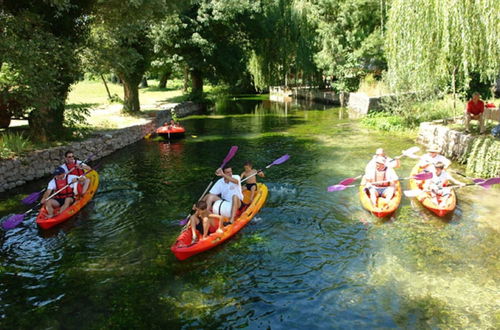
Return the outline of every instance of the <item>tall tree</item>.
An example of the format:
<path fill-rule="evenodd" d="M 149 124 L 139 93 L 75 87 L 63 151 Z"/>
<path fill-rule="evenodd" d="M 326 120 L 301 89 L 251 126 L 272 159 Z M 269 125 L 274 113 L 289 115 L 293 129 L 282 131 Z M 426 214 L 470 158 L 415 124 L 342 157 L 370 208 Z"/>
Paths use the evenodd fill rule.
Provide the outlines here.
<path fill-rule="evenodd" d="M 123 84 L 124 92 L 124 102 L 123 111 L 129 113 L 136 113 L 140 111 L 140 105 L 138 87 L 153 58 L 153 45 L 150 34 L 152 24 L 166 15 L 167 11 L 173 9 L 175 4 L 182 1 L 148 0 L 97 0 L 92 21 L 92 31 L 86 56 L 97 65 L 97 69 L 103 70 L 107 72 L 112 71 L 119 77 Z"/>
<path fill-rule="evenodd" d="M 213 82 L 225 82 L 234 85 L 241 83 L 241 78 L 245 75 L 249 44 L 248 35 L 245 28 L 254 18 L 255 13 L 258 8 L 256 2 L 249 0 L 238 1 L 234 0 L 194 0 L 190 6 L 177 14 L 171 15 L 156 25 L 153 32 L 156 46 L 166 57 L 178 55 L 187 64 L 192 83 L 192 93 L 200 96 L 203 92 L 204 80 L 208 79 Z"/>
<path fill-rule="evenodd" d="M 14 103 L 25 109 L 32 109 L 30 115 L 30 127 L 33 134 L 41 140 L 46 140 L 56 136 L 62 132 L 64 117 L 64 105 L 70 86 L 80 76 L 78 53 L 87 31 L 87 17 L 90 11 L 92 0 L 84 1 L 53 1 L 5 0 L 0 15 L 0 30 L 3 38 L 0 38 L 0 103 Z"/>
<path fill-rule="evenodd" d="M 391 5 L 387 25 L 387 40 L 386 49 L 389 69 L 388 74 L 389 81 L 393 89 L 406 91 L 410 90 L 429 91 L 442 90 L 452 82 L 458 81 L 458 86 L 466 90 L 472 73 L 478 73 L 482 81 L 492 81 L 500 70 L 500 1 L 494 0 L 461 1 L 449 0 L 416 0 L 412 1 L 394 0 Z"/>

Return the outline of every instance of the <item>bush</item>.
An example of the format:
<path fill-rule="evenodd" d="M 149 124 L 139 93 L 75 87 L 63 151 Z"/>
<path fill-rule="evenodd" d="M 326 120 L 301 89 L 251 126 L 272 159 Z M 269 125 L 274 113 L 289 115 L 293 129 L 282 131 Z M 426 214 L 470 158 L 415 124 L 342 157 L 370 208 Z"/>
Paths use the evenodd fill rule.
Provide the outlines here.
<path fill-rule="evenodd" d="M 19 155 L 25 151 L 32 149 L 32 144 L 29 139 L 25 137 L 22 133 L 5 133 L 0 136 L 0 158 L 10 158 L 15 155 Z"/>

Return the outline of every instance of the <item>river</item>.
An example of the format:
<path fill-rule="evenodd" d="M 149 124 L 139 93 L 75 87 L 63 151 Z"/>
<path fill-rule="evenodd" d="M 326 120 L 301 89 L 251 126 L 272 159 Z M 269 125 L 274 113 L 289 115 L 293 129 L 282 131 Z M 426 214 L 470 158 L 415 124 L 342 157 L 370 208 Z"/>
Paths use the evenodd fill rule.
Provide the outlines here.
<path fill-rule="evenodd" d="M 79 214 L 65 223 L 48 231 L 38 230 L 32 214 L 17 228 L 0 234 L 0 329 L 214 328 L 294 329 L 313 328 L 498 328 L 500 324 L 499 191 L 470 187 L 458 189 L 458 208 L 450 215 L 441 220 L 412 200 L 404 198 L 398 211 L 389 219 L 378 220 L 361 208 L 355 188 L 329 193 L 325 188 L 345 178 L 359 175 L 377 147 L 384 147 L 392 157 L 415 144 L 410 138 L 375 132 L 348 118 L 345 110 L 312 104 L 306 105 L 277 103 L 252 97 L 242 97 L 218 102 L 215 111 L 205 116 L 192 116 L 181 120 L 188 133 L 187 138 L 173 143 L 143 140 L 98 161 L 101 183 L 95 198 Z M 236 173 L 242 172 L 244 162 L 249 159 L 258 167 L 263 167 L 284 154 L 292 156 L 288 162 L 270 168 L 262 180 L 269 188 L 268 200 L 256 217 L 230 241 L 212 250 L 181 262 L 176 260 L 169 248 L 180 231 L 179 223 L 212 178 L 213 173 L 233 144 L 240 149 L 230 163 Z M 25 210 L 18 200 L 44 186 L 47 179 L 34 182 L 0 196 L 0 219 Z M 415 161 L 403 157 L 399 177 L 407 176 Z"/>

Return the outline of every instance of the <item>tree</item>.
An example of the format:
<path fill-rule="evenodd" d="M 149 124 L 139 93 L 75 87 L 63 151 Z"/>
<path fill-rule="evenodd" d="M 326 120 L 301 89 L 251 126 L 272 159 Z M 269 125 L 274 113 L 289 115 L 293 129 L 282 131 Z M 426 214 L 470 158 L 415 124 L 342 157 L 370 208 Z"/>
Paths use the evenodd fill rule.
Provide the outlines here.
<path fill-rule="evenodd" d="M 397 91 L 424 91 L 432 93 L 437 90 L 444 90 L 451 84 L 453 88 L 456 84 L 459 89 L 467 91 L 471 78 L 478 74 L 482 82 L 491 82 L 500 70 L 500 2 L 495 0 L 460 1 L 448 0 L 417 0 L 413 1 L 395 0 L 391 4 L 387 25 L 387 35 L 386 50 L 388 61 L 388 80 L 392 88 Z"/>
<path fill-rule="evenodd" d="M 325 75 L 334 77 L 335 81 L 334 86 L 341 91 L 352 91 L 358 88 L 360 79 L 366 72 L 375 69 L 382 70 L 385 66 L 385 62 L 383 50 L 382 28 L 384 9 L 384 2 L 369 0 L 316 0 L 311 2 L 310 20 L 316 22 L 318 38 L 320 45 L 320 50 L 315 56 L 315 62 Z"/>
<path fill-rule="evenodd" d="M 161 0 L 98 0 L 92 20 L 92 31 L 86 56 L 93 62 L 98 63 L 98 68 L 106 72 L 113 71 L 122 81 L 124 89 L 124 102 L 123 111 L 129 113 L 136 113 L 140 111 L 140 105 L 138 87 L 153 58 L 153 45 L 150 34 L 152 24 L 165 16 L 168 10 L 173 9 L 177 2 L 173 1 L 168 2 Z"/>
<path fill-rule="evenodd" d="M 190 6 L 178 13 L 167 17 L 154 27 L 153 34 L 155 38 L 155 46 L 164 57 L 178 56 L 181 60 L 187 64 L 192 84 L 192 94 L 199 97 L 203 92 L 204 80 L 208 79 L 214 83 L 225 82 L 234 85 L 242 84 L 241 78 L 245 76 L 249 45 L 248 35 L 245 28 L 253 18 L 258 6 L 251 0 L 238 1 L 234 0 L 198 0 L 192 2 Z"/>
<path fill-rule="evenodd" d="M 3 8 L 0 14 L 0 31 L 2 35 L 0 43 L 0 103 L 7 104 L 15 103 L 18 107 L 16 111 L 25 111 L 30 110 L 30 127 L 33 135 L 41 140 L 53 138 L 62 133 L 65 101 L 71 84 L 78 78 L 80 74 L 77 54 L 82 42 L 85 38 L 87 30 L 87 22 L 84 17 L 89 13 L 92 1 L 72 1 L 36 1 L 22 0 L 10 1 L 3 1 Z"/>

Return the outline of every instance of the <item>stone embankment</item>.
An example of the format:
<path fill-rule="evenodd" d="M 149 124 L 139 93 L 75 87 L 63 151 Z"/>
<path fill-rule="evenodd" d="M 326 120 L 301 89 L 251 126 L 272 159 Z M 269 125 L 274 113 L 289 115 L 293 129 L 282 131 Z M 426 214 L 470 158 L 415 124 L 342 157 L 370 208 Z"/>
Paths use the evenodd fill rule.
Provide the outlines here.
<path fill-rule="evenodd" d="M 431 122 L 425 122 L 420 125 L 417 142 L 428 146 L 432 144 L 436 144 L 440 146 L 443 155 L 458 162 L 466 165 L 466 172 L 470 175 L 487 178 L 500 176 L 500 140 L 494 138 L 489 135 L 479 135 L 477 136 L 457 131 L 446 126 L 448 120 L 438 120 Z"/>
<path fill-rule="evenodd" d="M 81 160 L 92 155 L 93 160 L 101 158 L 108 155 L 121 148 L 138 141 L 148 134 L 154 132 L 157 127 L 161 125 L 166 121 L 170 120 L 173 110 L 177 117 L 182 117 L 202 111 L 202 105 L 186 102 L 173 107 L 172 109 L 159 111 L 154 118 L 145 124 L 132 126 L 103 133 L 94 134 L 91 138 L 83 141 L 70 143 L 68 145 L 41 150 L 37 150 L 29 153 L 23 156 L 5 160 L 0 160 L 0 192 L 22 185 L 29 181 L 41 178 L 52 173 L 55 167 L 64 162 L 64 153 L 68 150 L 72 150 Z"/>

